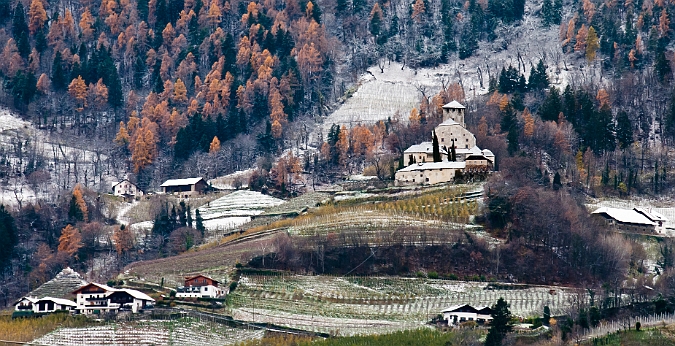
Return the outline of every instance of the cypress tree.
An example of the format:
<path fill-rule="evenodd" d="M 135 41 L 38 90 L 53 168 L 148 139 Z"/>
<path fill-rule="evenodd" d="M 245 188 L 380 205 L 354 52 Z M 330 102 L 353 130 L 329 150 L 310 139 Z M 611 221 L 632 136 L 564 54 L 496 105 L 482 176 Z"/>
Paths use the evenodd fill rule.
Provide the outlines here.
<path fill-rule="evenodd" d="M 203 238 L 205 231 L 205 227 L 203 223 L 203 219 L 198 208 L 195 211 L 195 228 L 199 231 L 201 232 Z"/>
<path fill-rule="evenodd" d="M 509 306 L 503 298 L 499 298 L 496 304 L 492 308 L 493 311 L 491 315 L 493 319 L 490 324 L 490 328 L 485 342 L 485 346 L 501 346 L 504 339 L 508 333 L 512 330 L 511 317 L 511 313 L 509 310 Z"/>
<path fill-rule="evenodd" d="M 7 209 L 5 209 L 4 205 L 0 205 L 0 271 L 6 268 L 10 263 L 15 247 L 18 243 L 18 235 L 14 219 Z"/>
<path fill-rule="evenodd" d="M 433 133 L 433 137 L 432 141 L 433 151 L 433 158 L 434 162 L 442 162 L 442 158 L 440 153 L 440 149 L 438 139 L 436 134 L 434 130 Z"/>

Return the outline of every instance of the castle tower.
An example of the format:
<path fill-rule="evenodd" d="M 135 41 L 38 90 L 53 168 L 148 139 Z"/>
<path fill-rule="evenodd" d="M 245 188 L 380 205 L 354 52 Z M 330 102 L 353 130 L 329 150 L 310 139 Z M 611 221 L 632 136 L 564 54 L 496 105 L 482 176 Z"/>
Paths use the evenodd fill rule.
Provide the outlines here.
<path fill-rule="evenodd" d="M 451 119 L 458 123 L 463 127 L 465 127 L 465 113 L 466 107 L 454 100 L 453 101 L 443 106 L 443 121 Z"/>

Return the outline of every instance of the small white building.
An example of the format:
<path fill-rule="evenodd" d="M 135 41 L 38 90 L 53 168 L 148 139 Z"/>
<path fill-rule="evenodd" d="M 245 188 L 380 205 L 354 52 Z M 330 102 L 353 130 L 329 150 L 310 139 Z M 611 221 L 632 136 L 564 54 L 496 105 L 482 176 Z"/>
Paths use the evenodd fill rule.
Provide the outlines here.
<path fill-rule="evenodd" d="M 443 319 L 447 321 L 448 325 L 457 325 L 465 322 L 472 321 L 481 324 L 489 322 L 493 319 L 491 315 L 492 313 L 492 309 L 488 307 L 479 307 L 475 308 L 467 304 L 462 305 L 455 305 L 441 311 Z"/>
<path fill-rule="evenodd" d="M 38 299 L 35 297 L 23 297 L 14 303 L 15 311 L 33 311 L 34 307 L 35 302 L 36 303 Z"/>
<path fill-rule="evenodd" d="M 34 297 L 24 297 L 15 303 L 15 311 L 31 311 L 34 313 L 50 313 L 58 311 L 68 311 L 75 310 L 77 306 L 75 302 L 66 299 L 49 297 L 38 298 Z"/>
<path fill-rule="evenodd" d="M 220 298 L 227 293 L 219 286 L 220 282 L 204 275 L 199 275 L 185 278 L 184 286 L 177 287 L 176 294 L 176 298 Z"/>
<path fill-rule="evenodd" d="M 467 163 L 463 162 L 455 162 L 445 161 L 443 162 L 439 162 L 417 163 L 404 168 L 397 171 L 395 175 L 396 185 L 400 186 L 405 185 L 428 185 L 453 181 L 458 172 L 463 172 Z"/>
<path fill-rule="evenodd" d="M 404 166 L 408 166 L 414 163 L 433 162 L 433 142 L 424 142 L 422 143 L 413 145 L 404 151 Z M 441 153 L 445 154 L 441 146 L 438 147 Z"/>
<path fill-rule="evenodd" d="M 36 313 L 48 313 L 58 311 L 71 311 L 76 309 L 77 305 L 76 303 L 70 300 L 59 298 L 47 297 L 43 297 L 45 298 L 38 299 L 36 303 L 33 304 L 34 308 L 33 311 Z"/>
<path fill-rule="evenodd" d="M 143 192 L 138 186 L 126 179 L 122 180 L 123 181 L 113 183 L 112 186 L 113 195 L 128 198 L 143 197 Z"/>

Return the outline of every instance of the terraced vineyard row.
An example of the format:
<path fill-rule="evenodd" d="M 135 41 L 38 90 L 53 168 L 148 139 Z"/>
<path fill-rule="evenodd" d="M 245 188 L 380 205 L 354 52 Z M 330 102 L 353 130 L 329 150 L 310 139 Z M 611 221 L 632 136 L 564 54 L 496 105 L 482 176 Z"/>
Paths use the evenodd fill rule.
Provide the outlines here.
<path fill-rule="evenodd" d="M 420 326 L 445 308 L 457 304 L 470 304 L 476 306 L 493 305 L 501 296 L 511 304 L 511 312 L 524 317 L 541 315 L 544 305 L 550 306 L 552 314 L 562 314 L 578 296 L 572 289 L 535 286 L 504 290 L 490 290 L 487 283 L 401 278 L 357 277 L 349 278 L 322 276 L 267 276 L 251 275 L 241 277 L 237 290 L 230 295 L 228 302 L 234 313 L 253 315 L 254 310 L 259 312 L 256 321 L 272 322 L 276 321 L 285 326 L 300 328 L 308 316 L 317 321 L 317 327 L 325 322 L 328 327 L 363 333 L 372 333 L 366 328 L 358 328 L 353 320 L 361 320 L 364 326 L 374 323 L 384 323 L 387 327 Z M 339 322 L 343 320 L 348 321 L 343 325 Z M 320 329 L 316 331 L 331 332 Z"/>
<path fill-rule="evenodd" d="M 230 328 L 219 324 L 203 322 L 195 319 L 186 318 L 176 321 L 142 321 L 83 328 L 61 328 L 32 342 L 37 345 L 122 345 L 203 345 L 213 343 L 224 345 L 232 345 L 246 340 L 262 338 L 264 332 L 260 330 L 250 330 Z"/>

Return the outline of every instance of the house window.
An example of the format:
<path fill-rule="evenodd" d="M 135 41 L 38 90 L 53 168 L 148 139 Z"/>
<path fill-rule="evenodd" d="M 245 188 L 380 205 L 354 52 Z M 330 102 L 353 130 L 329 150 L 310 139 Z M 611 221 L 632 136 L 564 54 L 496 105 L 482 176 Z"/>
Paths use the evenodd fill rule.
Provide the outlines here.
<path fill-rule="evenodd" d="M 429 182 L 429 178 L 427 176 L 426 181 L 427 182 Z"/>

